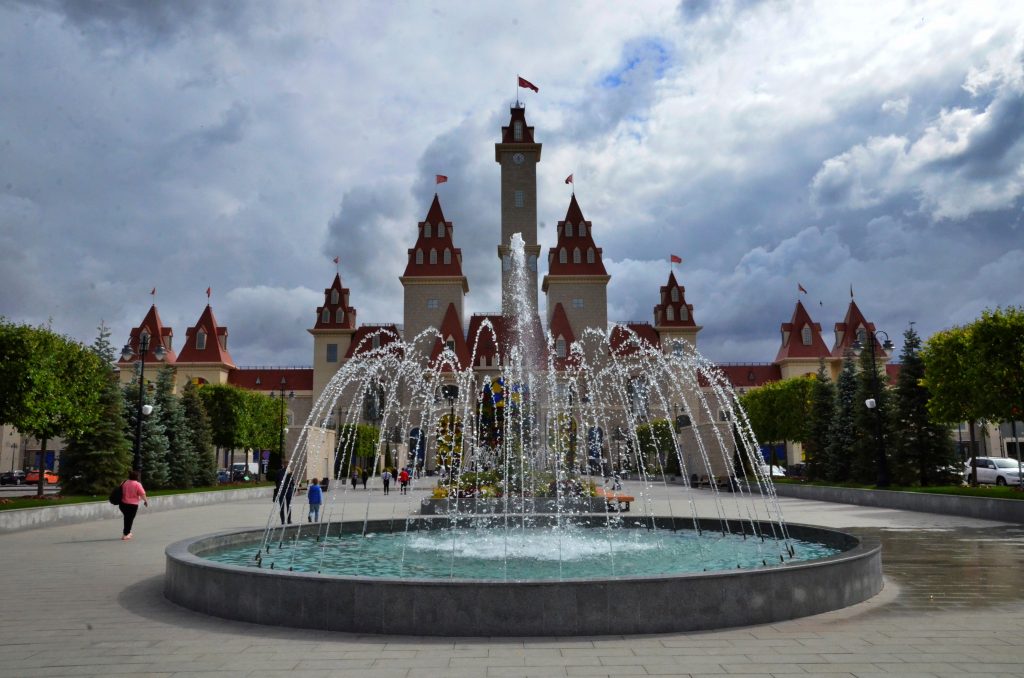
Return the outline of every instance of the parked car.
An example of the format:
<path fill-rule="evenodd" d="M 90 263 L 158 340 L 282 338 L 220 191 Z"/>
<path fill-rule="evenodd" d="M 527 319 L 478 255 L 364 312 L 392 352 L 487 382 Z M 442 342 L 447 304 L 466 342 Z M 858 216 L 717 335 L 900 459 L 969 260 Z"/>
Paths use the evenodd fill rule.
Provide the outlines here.
<path fill-rule="evenodd" d="M 217 473 L 217 482 L 223 484 L 231 482 L 231 474 L 225 469 L 220 469 Z"/>
<path fill-rule="evenodd" d="M 34 484 L 39 482 L 39 470 L 29 470 L 25 477 L 25 484 Z M 44 482 L 48 484 L 57 484 L 59 480 L 58 474 L 48 470 L 44 471 Z"/>
<path fill-rule="evenodd" d="M 1020 468 L 1016 459 L 999 457 L 976 457 L 974 461 L 977 469 L 977 480 L 978 484 L 1017 485 L 1021 484 Z M 970 482 L 971 474 L 971 460 L 965 463 L 965 478 Z"/>
<path fill-rule="evenodd" d="M 20 470 L 14 470 L 0 474 L 0 485 L 20 485 L 24 484 L 26 475 L 24 471 Z"/>
<path fill-rule="evenodd" d="M 806 472 L 806 464 L 802 463 L 795 463 L 785 467 L 785 476 L 793 478 L 801 478 L 805 476 Z"/>

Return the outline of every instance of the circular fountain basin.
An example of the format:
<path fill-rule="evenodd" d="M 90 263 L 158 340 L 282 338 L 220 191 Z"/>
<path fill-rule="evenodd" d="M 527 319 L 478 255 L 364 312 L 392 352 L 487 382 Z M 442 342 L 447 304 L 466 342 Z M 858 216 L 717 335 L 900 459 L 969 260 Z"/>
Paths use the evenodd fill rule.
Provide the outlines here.
<path fill-rule="evenodd" d="M 578 577 L 576 567 L 557 560 L 530 580 L 519 578 L 525 570 L 496 567 L 493 579 L 476 572 L 443 576 L 447 554 L 435 553 L 435 572 L 404 566 L 404 576 L 334 575 L 211 561 L 226 549 L 256 554 L 263 540 L 264 530 L 207 535 L 172 544 L 167 550 L 165 596 L 184 607 L 223 618 L 256 623 L 362 633 L 461 636 L 609 635 L 690 631 L 774 622 L 842 608 L 870 598 L 882 589 L 880 547 L 864 545 L 852 535 L 807 525 L 788 525 L 789 537 L 834 551 L 828 557 L 741 569 L 637 575 L 627 560 L 618 560 L 620 571 Z M 379 563 L 382 556 L 377 549 L 390 535 L 422 532 L 425 539 L 451 527 L 448 517 L 401 520 L 354 521 L 321 526 L 320 533 L 342 545 L 349 534 L 379 537 L 365 553 L 368 564 Z M 693 519 L 637 517 L 615 517 L 626 540 L 641 532 L 650 540 L 684 541 L 695 526 Z M 760 541 L 753 533 L 772 534 L 775 524 L 730 521 L 728 539 Z M 276 532 L 271 548 L 311 532 L 308 524 Z M 573 521 L 582 530 L 604 527 L 606 517 L 594 516 Z M 710 534 L 722 532 L 719 519 L 701 519 L 695 525 Z M 386 566 L 377 572 L 394 572 Z"/>

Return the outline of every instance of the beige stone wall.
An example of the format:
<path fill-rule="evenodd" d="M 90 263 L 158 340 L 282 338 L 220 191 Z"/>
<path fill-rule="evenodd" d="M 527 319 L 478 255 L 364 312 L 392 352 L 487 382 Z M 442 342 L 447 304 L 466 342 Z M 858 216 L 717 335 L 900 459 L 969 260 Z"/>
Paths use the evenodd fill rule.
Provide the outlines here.
<path fill-rule="evenodd" d="M 229 368 L 225 365 L 186 363 L 175 363 L 176 373 L 174 391 L 175 395 L 180 395 L 188 382 L 194 379 L 201 379 L 210 384 L 228 384 Z M 147 364 L 147 378 L 156 379 L 156 372 L 149 378 L 149 368 Z"/>
<path fill-rule="evenodd" d="M 804 359 L 794 358 L 786 359 L 779 363 L 782 377 L 784 379 L 817 374 L 819 364 L 819 360 L 815 358 L 808 358 Z M 831 374 L 832 368 L 830 359 L 826 359 L 826 372 Z"/>
<path fill-rule="evenodd" d="M 342 364 L 352 341 L 354 330 L 309 330 L 314 337 L 313 366 L 314 375 L 313 384 L 313 399 L 318 398 Z M 327 344 L 337 344 L 337 362 L 327 362 Z"/>
<path fill-rule="evenodd" d="M 499 144 L 496 148 L 496 157 L 501 167 L 501 235 L 499 245 L 499 259 L 505 255 L 513 234 L 520 233 L 524 241 L 529 265 L 530 257 L 536 257 L 536 263 L 529 277 L 529 293 L 536 309 L 538 271 L 540 250 L 537 231 L 537 190 L 536 165 L 540 160 L 541 148 L 540 144 Z M 502 296 L 503 312 L 507 314 L 513 310 L 507 293 L 510 288 L 511 268 L 502 266 Z M 523 191 L 522 207 L 517 207 L 515 201 L 515 191 Z M 516 153 L 522 153 L 525 158 L 520 165 L 511 160 Z"/>
<path fill-rule="evenodd" d="M 404 338 L 408 343 L 418 334 L 428 327 L 440 328 L 445 313 L 449 304 L 454 303 L 461 327 L 463 320 L 463 309 L 464 295 L 463 278 L 410 278 L 402 277 L 401 281 L 404 287 Z M 436 309 L 427 309 L 427 303 L 430 298 L 439 300 Z M 428 340 L 432 346 L 433 340 Z M 430 350 L 429 345 L 425 350 Z"/>
<path fill-rule="evenodd" d="M 596 276 L 562 277 L 548 276 L 546 280 L 546 301 L 547 307 L 546 316 L 549 327 L 556 304 L 561 303 L 576 337 L 580 338 L 584 329 L 592 327 L 604 331 L 607 327 L 607 276 Z M 583 299 L 583 309 L 578 309 L 573 307 L 573 299 Z"/>

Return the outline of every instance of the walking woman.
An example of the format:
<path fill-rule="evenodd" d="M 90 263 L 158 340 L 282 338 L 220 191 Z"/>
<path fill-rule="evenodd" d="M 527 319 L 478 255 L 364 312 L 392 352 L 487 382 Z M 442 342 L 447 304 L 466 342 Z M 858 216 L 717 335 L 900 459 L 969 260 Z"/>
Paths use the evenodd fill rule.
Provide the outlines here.
<path fill-rule="evenodd" d="M 132 526 L 137 513 L 140 500 L 148 507 L 148 501 L 146 493 L 142 485 L 139 481 L 139 472 L 131 469 L 127 480 L 122 483 L 122 498 L 119 508 L 123 515 L 123 533 L 122 540 L 132 540 Z"/>

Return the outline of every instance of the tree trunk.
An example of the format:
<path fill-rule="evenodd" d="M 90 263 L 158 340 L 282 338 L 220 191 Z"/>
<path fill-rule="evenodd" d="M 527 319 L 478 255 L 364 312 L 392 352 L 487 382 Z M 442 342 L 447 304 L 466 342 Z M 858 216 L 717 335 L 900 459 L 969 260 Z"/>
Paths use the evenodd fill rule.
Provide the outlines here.
<path fill-rule="evenodd" d="M 47 440 L 45 437 L 41 439 L 41 448 L 39 462 L 39 475 L 37 485 L 37 497 L 44 497 L 45 475 L 45 465 L 47 446 Z"/>
<path fill-rule="evenodd" d="M 969 423 L 969 433 L 971 464 L 971 479 L 970 483 L 973 487 L 978 485 L 977 478 L 975 436 L 975 423 L 973 419 Z"/>

